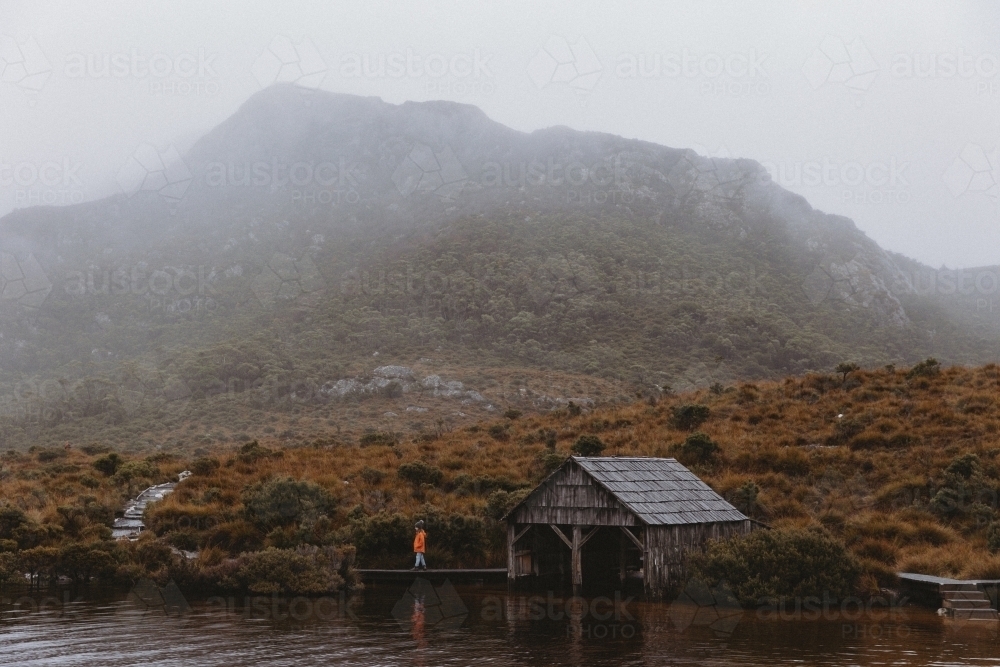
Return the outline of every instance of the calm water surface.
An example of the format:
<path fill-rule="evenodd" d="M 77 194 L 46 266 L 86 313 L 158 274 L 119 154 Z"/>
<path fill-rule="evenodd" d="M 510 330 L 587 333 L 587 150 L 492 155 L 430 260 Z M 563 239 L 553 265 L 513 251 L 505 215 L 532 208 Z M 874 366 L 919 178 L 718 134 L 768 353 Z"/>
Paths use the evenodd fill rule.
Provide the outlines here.
<path fill-rule="evenodd" d="M 886 611 L 831 608 L 821 613 L 786 610 L 782 613 L 738 612 L 723 605 L 641 604 L 624 596 L 582 599 L 480 587 L 458 587 L 419 580 L 412 586 L 379 586 L 355 600 L 264 597 L 188 600 L 178 590 L 145 584 L 126 596 L 97 599 L 65 591 L 47 596 L 5 592 L 0 611 L 0 665 L 39 666 L 99 665 L 103 666 L 183 667 L 262 665 L 595 665 L 874 665 L 1000 665 L 1000 640 L 996 623 L 957 623 L 939 618 L 927 609 L 908 607 Z"/>

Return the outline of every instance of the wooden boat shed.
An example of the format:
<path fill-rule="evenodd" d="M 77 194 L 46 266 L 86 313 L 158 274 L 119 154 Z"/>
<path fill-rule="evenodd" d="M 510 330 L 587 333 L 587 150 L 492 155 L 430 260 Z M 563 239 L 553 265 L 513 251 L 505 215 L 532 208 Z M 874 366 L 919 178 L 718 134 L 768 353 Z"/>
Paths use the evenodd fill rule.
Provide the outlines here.
<path fill-rule="evenodd" d="M 581 592 L 585 574 L 589 583 L 618 581 L 623 585 L 627 578 L 641 577 L 645 593 L 656 598 L 683 579 L 687 552 L 703 548 L 707 541 L 744 534 L 751 531 L 751 521 L 674 458 L 622 457 L 572 457 L 568 459 L 505 516 L 508 533 L 508 582 L 524 578 L 565 580 L 568 573 L 575 593 Z"/>

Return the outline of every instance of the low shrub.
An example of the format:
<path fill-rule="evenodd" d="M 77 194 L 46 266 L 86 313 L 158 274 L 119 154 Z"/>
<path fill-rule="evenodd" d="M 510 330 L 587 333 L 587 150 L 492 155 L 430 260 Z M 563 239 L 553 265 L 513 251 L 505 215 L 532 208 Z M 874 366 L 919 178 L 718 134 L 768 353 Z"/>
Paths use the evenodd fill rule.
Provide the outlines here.
<path fill-rule="evenodd" d="M 124 459 L 116 453 L 112 452 L 95 460 L 92 465 L 99 472 L 109 477 L 115 474 L 120 467 L 124 464 Z"/>
<path fill-rule="evenodd" d="M 383 445 L 381 446 L 395 446 L 398 442 L 398 438 L 394 433 L 388 432 L 381 432 L 377 431 L 363 434 L 359 439 L 359 443 L 362 447 Z"/>
<path fill-rule="evenodd" d="M 423 484 L 439 485 L 443 478 L 443 472 L 437 467 L 426 463 L 422 461 L 413 461 L 401 465 L 396 472 L 399 478 L 412 484 L 417 487 Z"/>
<path fill-rule="evenodd" d="M 593 456 L 598 456 L 605 450 L 606 446 L 597 436 L 591 435 L 584 435 L 579 437 L 570 450 L 577 455 L 586 457 Z"/>
<path fill-rule="evenodd" d="M 860 571 L 859 564 L 842 543 L 821 529 L 778 529 L 756 531 L 748 535 L 730 540 L 710 542 L 705 553 L 694 555 L 691 560 L 692 573 L 713 588 L 726 581 L 741 604 L 748 605 L 794 597 L 824 597 L 841 598 L 850 594 L 857 582 Z"/>
<path fill-rule="evenodd" d="M 364 482 L 372 486 L 378 485 L 380 483 L 385 479 L 386 474 L 381 470 L 368 466 L 366 466 L 360 471 L 359 475 Z"/>
<path fill-rule="evenodd" d="M 992 553 L 996 553 L 1000 552 L 1000 522 L 992 522 L 988 527 L 986 533 L 987 547 Z"/>
<path fill-rule="evenodd" d="M 244 510 L 247 520 L 260 530 L 266 532 L 276 527 L 296 524 L 313 523 L 321 517 L 332 515 L 336 508 L 336 499 L 324 488 L 313 482 L 297 480 L 285 477 L 253 485 L 243 492 Z"/>
<path fill-rule="evenodd" d="M 671 424 L 676 428 L 680 430 L 693 430 L 705 422 L 710 417 L 710 408 L 704 405 L 690 404 L 684 404 L 672 407 L 672 413 Z"/>
<path fill-rule="evenodd" d="M 701 432 L 695 432 L 687 437 L 683 443 L 678 448 L 683 459 L 687 462 L 695 462 L 702 463 L 710 461 L 714 458 L 719 450 L 719 446 L 706 434 Z"/>
<path fill-rule="evenodd" d="M 494 491 L 488 496 L 484 512 L 487 517 L 496 521 L 500 521 L 504 515 L 512 509 L 532 492 L 528 488 L 510 492 L 498 489 Z"/>
<path fill-rule="evenodd" d="M 212 474 L 220 468 L 220 463 L 217 459 L 210 457 L 202 457 L 195 460 L 191 465 L 191 470 L 194 475 L 206 476 Z"/>
<path fill-rule="evenodd" d="M 217 574 L 218 587 L 227 590 L 265 594 L 310 595 L 336 593 L 355 583 L 356 577 L 352 570 L 354 551 L 350 548 L 302 546 L 295 549 L 279 549 L 270 547 L 261 551 L 241 554 L 234 563 L 227 563 L 216 567 L 224 571 L 210 574 Z"/>

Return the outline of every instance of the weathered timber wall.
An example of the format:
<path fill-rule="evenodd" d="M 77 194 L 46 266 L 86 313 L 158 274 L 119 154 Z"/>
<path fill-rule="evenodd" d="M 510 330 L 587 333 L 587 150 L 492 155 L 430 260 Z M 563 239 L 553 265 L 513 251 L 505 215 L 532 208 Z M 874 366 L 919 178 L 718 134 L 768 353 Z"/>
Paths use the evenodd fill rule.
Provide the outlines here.
<path fill-rule="evenodd" d="M 707 542 L 714 539 L 725 539 L 749 533 L 751 529 L 750 520 L 738 522 L 676 525 L 672 526 L 648 526 L 645 531 L 644 583 L 647 593 L 658 597 L 671 587 L 682 582 L 686 575 L 686 560 L 690 552 L 703 550 Z"/>
<path fill-rule="evenodd" d="M 634 526 L 641 525 L 638 519 L 610 493 L 601 487 L 577 465 L 571 464 L 559 471 L 533 492 L 525 502 L 507 520 L 517 524 L 548 524 L 594 526 Z"/>

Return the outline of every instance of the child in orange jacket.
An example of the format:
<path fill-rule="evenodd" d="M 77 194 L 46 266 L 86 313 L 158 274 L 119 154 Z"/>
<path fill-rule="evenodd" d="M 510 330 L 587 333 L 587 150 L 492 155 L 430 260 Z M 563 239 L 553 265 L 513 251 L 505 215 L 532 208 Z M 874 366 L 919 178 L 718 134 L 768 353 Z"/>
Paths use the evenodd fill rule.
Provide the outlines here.
<path fill-rule="evenodd" d="M 415 524 L 415 536 L 413 545 L 413 549 L 416 555 L 415 565 L 412 570 L 422 569 L 426 570 L 425 553 L 425 542 L 426 534 L 423 528 L 425 523 L 421 520 Z"/>

